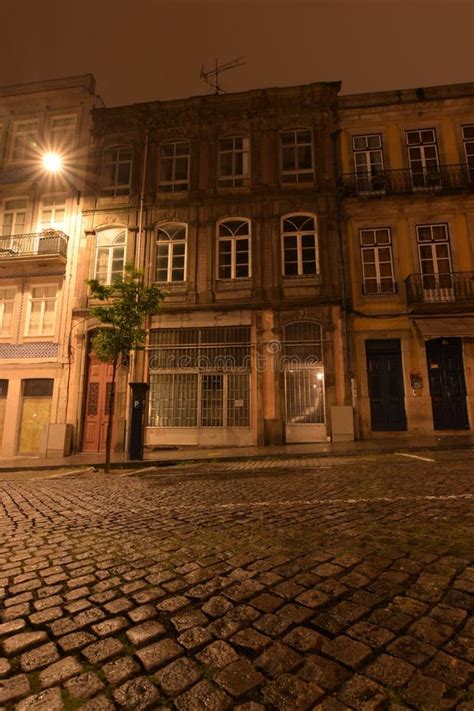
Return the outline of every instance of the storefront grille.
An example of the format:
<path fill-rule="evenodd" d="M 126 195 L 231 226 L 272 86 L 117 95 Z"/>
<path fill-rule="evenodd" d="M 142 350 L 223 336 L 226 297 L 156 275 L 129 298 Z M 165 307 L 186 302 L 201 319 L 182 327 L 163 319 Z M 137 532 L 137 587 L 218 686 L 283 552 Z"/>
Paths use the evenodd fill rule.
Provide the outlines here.
<path fill-rule="evenodd" d="M 191 427 L 217 428 L 234 427 L 248 427 L 250 423 L 250 326 L 232 326 L 230 327 L 170 329 L 153 330 L 150 335 L 149 364 L 149 401 L 148 426 L 168 428 Z"/>

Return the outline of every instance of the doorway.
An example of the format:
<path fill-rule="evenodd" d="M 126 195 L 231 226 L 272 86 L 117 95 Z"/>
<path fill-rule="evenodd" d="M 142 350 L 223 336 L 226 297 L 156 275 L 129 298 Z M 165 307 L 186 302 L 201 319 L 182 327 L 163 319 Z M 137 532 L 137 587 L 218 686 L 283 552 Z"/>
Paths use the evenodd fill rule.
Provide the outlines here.
<path fill-rule="evenodd" d="M 461 338 L 441 338 L 427 341 L 426 346 L 429 379 L 433 416 L 434 430 L 452 429 L 463 430 L 469 429 L 469 425 L 466 401 L 466 390 L 463 363 Z"/>
<path fill-rule="evenodd" d="M 404 399 L 404 390 L 400 339 L 388 339 L 386 340 L 366 340 L 366 349 L 368 388 L 370 401 L 371 423 L 371 431 L 406 431 L 406 417 Z"/>
<path fill-rule="evenodd" d="M 101 362 L 95 354 L 91 351 L 88 361 L 88 377 L 85 410 L 83 445 L 83 451 L 105 452 L 107 427 L 110 413 L 110 397 L 112 385 L 112 378 L 113 368 L 112 364 Z"/>
<path fill-rule="evenodd" d="M 38 454 L 46 450 L 45 440 L 46 428 L 50 421 L 51 406 L 54 383 L 54 379 L 26 379 L 22 381 L 22 409 L 19 442 L 18 453 L 30 455 Z"/>

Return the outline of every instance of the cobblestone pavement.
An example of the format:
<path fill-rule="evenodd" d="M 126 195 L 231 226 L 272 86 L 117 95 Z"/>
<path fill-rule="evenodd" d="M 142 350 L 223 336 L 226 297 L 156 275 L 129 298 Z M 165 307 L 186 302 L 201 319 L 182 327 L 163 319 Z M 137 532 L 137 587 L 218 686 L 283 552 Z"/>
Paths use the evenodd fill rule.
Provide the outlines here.
<path fill-rule="evenodd" d="M 230 708 L 251 711 L 262 709 L 343 711 L 347 709 L 437 711 L 443 709 L 474 710 L 474 627 L 472 613 L 474 586 L 474 456 L 467 452 L 436 452 L 419 459 L 393 455 L 340 459 L 188 465 L 130 476 L 86 473 L 49 477 L 47 473 L 0 477 L 3 510 L 0 522 L 0 707 L 22 711 L 137 709 L 219 710 Z"/>

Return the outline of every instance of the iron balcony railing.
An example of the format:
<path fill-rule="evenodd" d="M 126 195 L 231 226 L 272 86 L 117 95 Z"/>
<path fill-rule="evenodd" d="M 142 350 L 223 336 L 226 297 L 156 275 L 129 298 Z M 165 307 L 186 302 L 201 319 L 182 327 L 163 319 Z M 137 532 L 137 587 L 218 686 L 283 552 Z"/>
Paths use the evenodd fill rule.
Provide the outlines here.
<path fill-rule="evenodd" d="M 68 236 L 64 233 L 58 230 L 46 230 L 39 233 L 35 233 L 11 235 L 4 235 L 0 236 L 0 259 L 9 259 L 17 257 L 29 257 L 58 255 L 66 258 L 67 250 Z"/>
<path fill-rule="evenodd" d="M 434 303 L 453 302 L 474 300 L 474 271 L 466 272 L 455 272 L 435 274 L 410 274 L 405 281 L 407 300 L 408 304 L 425 303 Z"/>
<path fill-rule="evenodd" d="M 462 164 L 455 165 L 443 165 L 433 168 L 407 169 L 349 173 L 341 175 L 340 182 L 343 197 L 365 196 L 374 197 L 385 195 L 391 195 L 420 192 L 453 192 L 470 189 L 474 189 L 474 165 Z"/>

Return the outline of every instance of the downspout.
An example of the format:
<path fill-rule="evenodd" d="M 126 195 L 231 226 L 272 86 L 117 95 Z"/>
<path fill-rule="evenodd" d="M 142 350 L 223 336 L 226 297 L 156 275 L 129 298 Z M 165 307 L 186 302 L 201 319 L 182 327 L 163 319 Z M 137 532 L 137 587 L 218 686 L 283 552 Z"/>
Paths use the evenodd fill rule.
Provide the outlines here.
<path fill-rule="evenodd" d="M 141 238 L 143 226 L 144 199 L 145 193 L 148 152 L 149 138 L 149 128 L 146 129 L 145 137 L 144 156 L 142 168 L 142 176 L 139 205 L 138 227 L 136 253 L 138 262 L 140 261 L 141 245 Z"/>
<path fill-rule="evenodd" d="M 338 243 L 340 276 L 341 282 L 342 312 L 342 316 L 344 340 L 343 348 L 344 368 L 347 372 L 348 376 L 352 376 L 349 360 L 349 338 L 348 315 L 347 293 L 346 286 L 346 272 L 344 254 L 343 217 L 343 212 L 340 185 L 340 180 L 338 142 L 338 138 L 341 132 L 340 127 L 330 134 L 332 141 L 333 167 L 335 186 L 336 218 L 336 227 Z M 349 395 L 347 378 L 345 378 L 344 395 L 344 399 L 345 403 L 349 402 Z"/>

